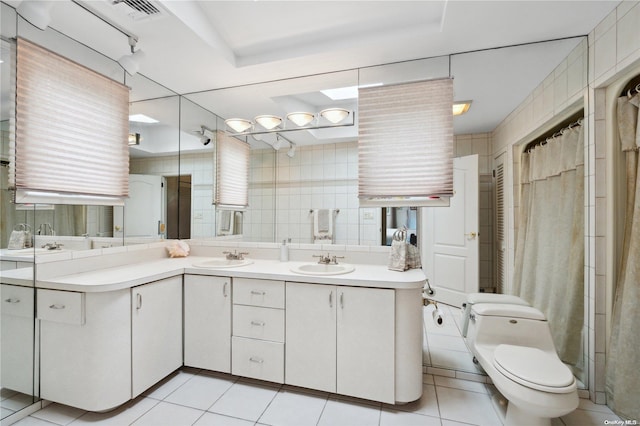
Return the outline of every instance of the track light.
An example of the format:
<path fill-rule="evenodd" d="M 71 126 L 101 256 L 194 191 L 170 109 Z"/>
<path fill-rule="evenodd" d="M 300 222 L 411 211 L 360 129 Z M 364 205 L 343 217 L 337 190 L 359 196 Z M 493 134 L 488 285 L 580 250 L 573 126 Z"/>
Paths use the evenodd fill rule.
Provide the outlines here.
<path fill-rule="evenodd" d="M 54 4 L 52 1 L 31 1 L 23 0 L 17 8 L 16 10 L 19 16 L 20 16 L 28 22 L 41 30 L 46 30 L 51 20 L 50 11 Z"/>
<path fill-rule="evenodd" d="M 131 50 L 131 54 L 125 55 L 120 58 L 118 62 L 124 69 L 129 75 L 134 76 L 139 70 L 140 64 L 145 56 L 144 52 L 138 48 L 137 52 L 135 49 L 138 39 L 132 36 L 128 36 L 128 40 Z"/>
<path fill-rule="evenodd" d="M 279 126 L 282 122 L 282 118 L 274 115 L 261 115 L 254 118 L 254 120 L 264 128 L 268 130 L 272 130 Z"/>
<path fill-rule="evenodd" d="M 294 143 L 290 142 L 290 147 L 288 151 L 287 150 L 287 155 L 289 158 L 293 158 L 295 154 L 296 146 Z"/>

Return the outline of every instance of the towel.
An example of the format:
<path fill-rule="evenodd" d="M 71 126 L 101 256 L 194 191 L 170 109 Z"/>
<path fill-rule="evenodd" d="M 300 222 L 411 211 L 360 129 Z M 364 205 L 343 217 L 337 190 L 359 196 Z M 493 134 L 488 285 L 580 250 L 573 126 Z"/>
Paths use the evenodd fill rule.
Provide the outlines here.
<path fill-rule="evenodd" d="M 231 218 L 231 214 L 232 212 L 228 210 L 225 210 L 221 211 L 221 231 L 227 231 L 227 233 L 230 229 Z"/>
<path fill-rule="evenodd" d="M 319 209 L 313 211 L 313 236 L 314 242 L 318 242 L 320 243 L 334 240 L 333 239 L 333 209 Z"/>

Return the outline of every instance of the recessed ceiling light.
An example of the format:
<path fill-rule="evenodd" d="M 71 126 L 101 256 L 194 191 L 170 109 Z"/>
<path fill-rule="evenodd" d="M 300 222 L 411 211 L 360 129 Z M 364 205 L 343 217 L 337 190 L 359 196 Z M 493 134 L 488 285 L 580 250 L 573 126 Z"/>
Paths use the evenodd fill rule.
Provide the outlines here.
<path fill-rule="evenodd" d="M 455 116 L 462 115 L 468 111 L 472 102 L 471 100 L 467 101 L 458 101 L 453 103 L 453 107 L 452 108 L 454 117 Z"/>
<path fill-rule="evenodd" d="M 152 118 L 143 114 L 134 114 L 129 116 L 129 121 L 135 122 L 146 123 L 158 123 L 159 121 Z"/>

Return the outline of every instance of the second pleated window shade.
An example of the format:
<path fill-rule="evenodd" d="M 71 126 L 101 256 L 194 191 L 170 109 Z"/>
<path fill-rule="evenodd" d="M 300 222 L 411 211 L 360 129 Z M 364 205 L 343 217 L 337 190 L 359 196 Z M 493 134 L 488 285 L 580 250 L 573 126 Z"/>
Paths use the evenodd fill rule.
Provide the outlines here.
<path fill-rule="evenodd" d="M 395 206 L 406 205 L 413 206 L 428 205 L 434 199 L 451 197 L 453 193 L 453 117 L 452 113 L 453 93 L 452 79 L 447 78 L 385 86 L 377 86 L 359 89 L 359 139 L 358 143 L 359 161 L 359 197 L 361 206 Z"/>
<path fill-rule="evenodd" d="M 217 207 L 225 209 L 245 209 L 248 205 L 248 186 L 249 164 L 250 146 L 245 142 L 233 137 L 229 136 L 222 132 L 217 132 L 216 137 L 216 187 L 214 203 Z"/>

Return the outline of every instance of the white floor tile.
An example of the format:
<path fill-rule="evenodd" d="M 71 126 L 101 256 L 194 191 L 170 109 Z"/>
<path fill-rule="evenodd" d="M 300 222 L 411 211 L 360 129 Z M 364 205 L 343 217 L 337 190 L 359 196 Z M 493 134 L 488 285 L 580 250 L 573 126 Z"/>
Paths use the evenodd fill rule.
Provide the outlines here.
<path fill-rule="evenodd" d="M 317 426 L 334 426 L 338 425 L 361 426 L 366 426 L 370 425 L 374 426 L 379 424 L 381 408 L 371 405 L 361 404 L 345 400 L 337 399 L 332 397 L 328 400 Z"/>
<path fill-rule="evenodd" d="M 220 414 L 252 421 L 257 421 L 276 395 L 278 390 L 270 387 L 264 387 L 242 382 L 237 382 L 229 388 L 227 392 L 219 398 L 216 402 L 208 411 Z"/>
<path fill-rule="evenodd" d="M 450 420 L 442 419 L 442 426 L 461 426 L 472 425 L 468 423 L 466 423 L 458 422 Z"/>
<path fill-rule="evenodd" d="M 34 417 L 29 416 L 20 420 L 12 425 L 13 426 L 52 426 L 53 424 L 44 420 L 39 419 Z"/>
<path fill-rule="evenodd" d="M 225 416 L 210 412 L 206 412 L 193 426 L 250 426 L 254 425 L 254 422 L 246 420 Z"/>
<path fill-rule="evenodd" d="M 190 426 L 198 420 L 204 413 L 203 411 L 190 408 L 165 402 L 160 402 L 131 425 L 138 426 Z"/>
<path fill-rule="evenodd" d="M 3 400 L 13 396 L 17 394 L 19 392 L 9 389 L 5 388 L 1 388 L 3 389 L 0 389 L 0 400 Z"/>
<path fill-rule="evenodd" d="M 31 416 L 60 425 L 66 425 L 86 413 L 86 411 L 60 404 L 54 403 L 32 414 Z"/>
<path fill-rule="evenodd" d="M 194 373 L 187 370 L 180 370 L 143 393 L 143 395 L 154 399 L 161 400 L 165 399 L 170 394 L 196 375 Z"/>
<path fill-rule="evenodd" d="M 565 425 L 570 426 L 600 426 L 604 424 L 614 424 L 604 421 L 613 421 L 620 420 L 617 415 L 595 411 L 576 409 L 571 413 L 561 418 Z"/>
<path fill-rule="evenodd" d="M 189 380 L 165 398 L 165 401 L 203 410 L 206 410 L 214 404 L 233 384 L 236 379 L 218 377 L 207 375 L 198 375 Z"/>
<path fill-rule="evenodd" d="M 2 407 L 13 411 L 17 411 L 22 409 L 32 404 L 34 401 L 32 396 L 20 393 L 16 393 L 11 396 L 1 401 L 1 405 Z"/>
<path fill-rule="evenodd" d="M 89 425 L 112 426 L 119 426 L 130 425 L 145 414 L 160 402 L 154 399 L 144 397 L 140 397 L 110 412 L 102 413 L 88 412 L 72 422 L 71 426 Z"/>
<path fill-rule="evenodd" d="M 399 405 L 390 405 L 384 404 L 383 409 L 391 411 L 397 411 L 408 412 L 425 416 L 438 417 L 440 416 L 435 387 L 432 385 L 423 384 L 423 392 L 421 398 L 418 400 L 407 404 Z"/>
<path fill-rule="evenodd" d="M 380 419 L 380 426 L 440 426 L 441 424 L 439 417 L 433 417 L 401 411 L 390 410 L 383 408 Z"/>
<path fill-rule="evenodd" d="M 436 386 L 441 386 L 458 389 L 488 394 L 485 384 L 477 382 L 446 377 L 439 376 L 435 376 L 434 378 Z"/>
<path fill-rule="evenodd" d="M 593 403 L 590 399 L 580 399 L 578 408 L 583 410 L 594 411 L 615 415 L 609 407 L 605 405 Z"/>
<path fill-rule="evenodd" d="M 488 395 L 474 392 L 438 386 L 436 390 L 441 417 L 445 419 L 472 424 L 493 426 L 501 424 Z"/>
<path fill-rule="evenodd" d="M 15 413 L 15 411 L 2 407 L 0 407 L 0 419 L 3 419 L 8 416 L 14 413 Z"/>
<path fill-rule="evenodd" d="M 271 403 L 264 413 L 259 419 L 259 423 L 268 425 L 279 426 L 315 426 L 318 422 L 327 401 L 326 397 L 283 389 L 281 389 Z"/>

